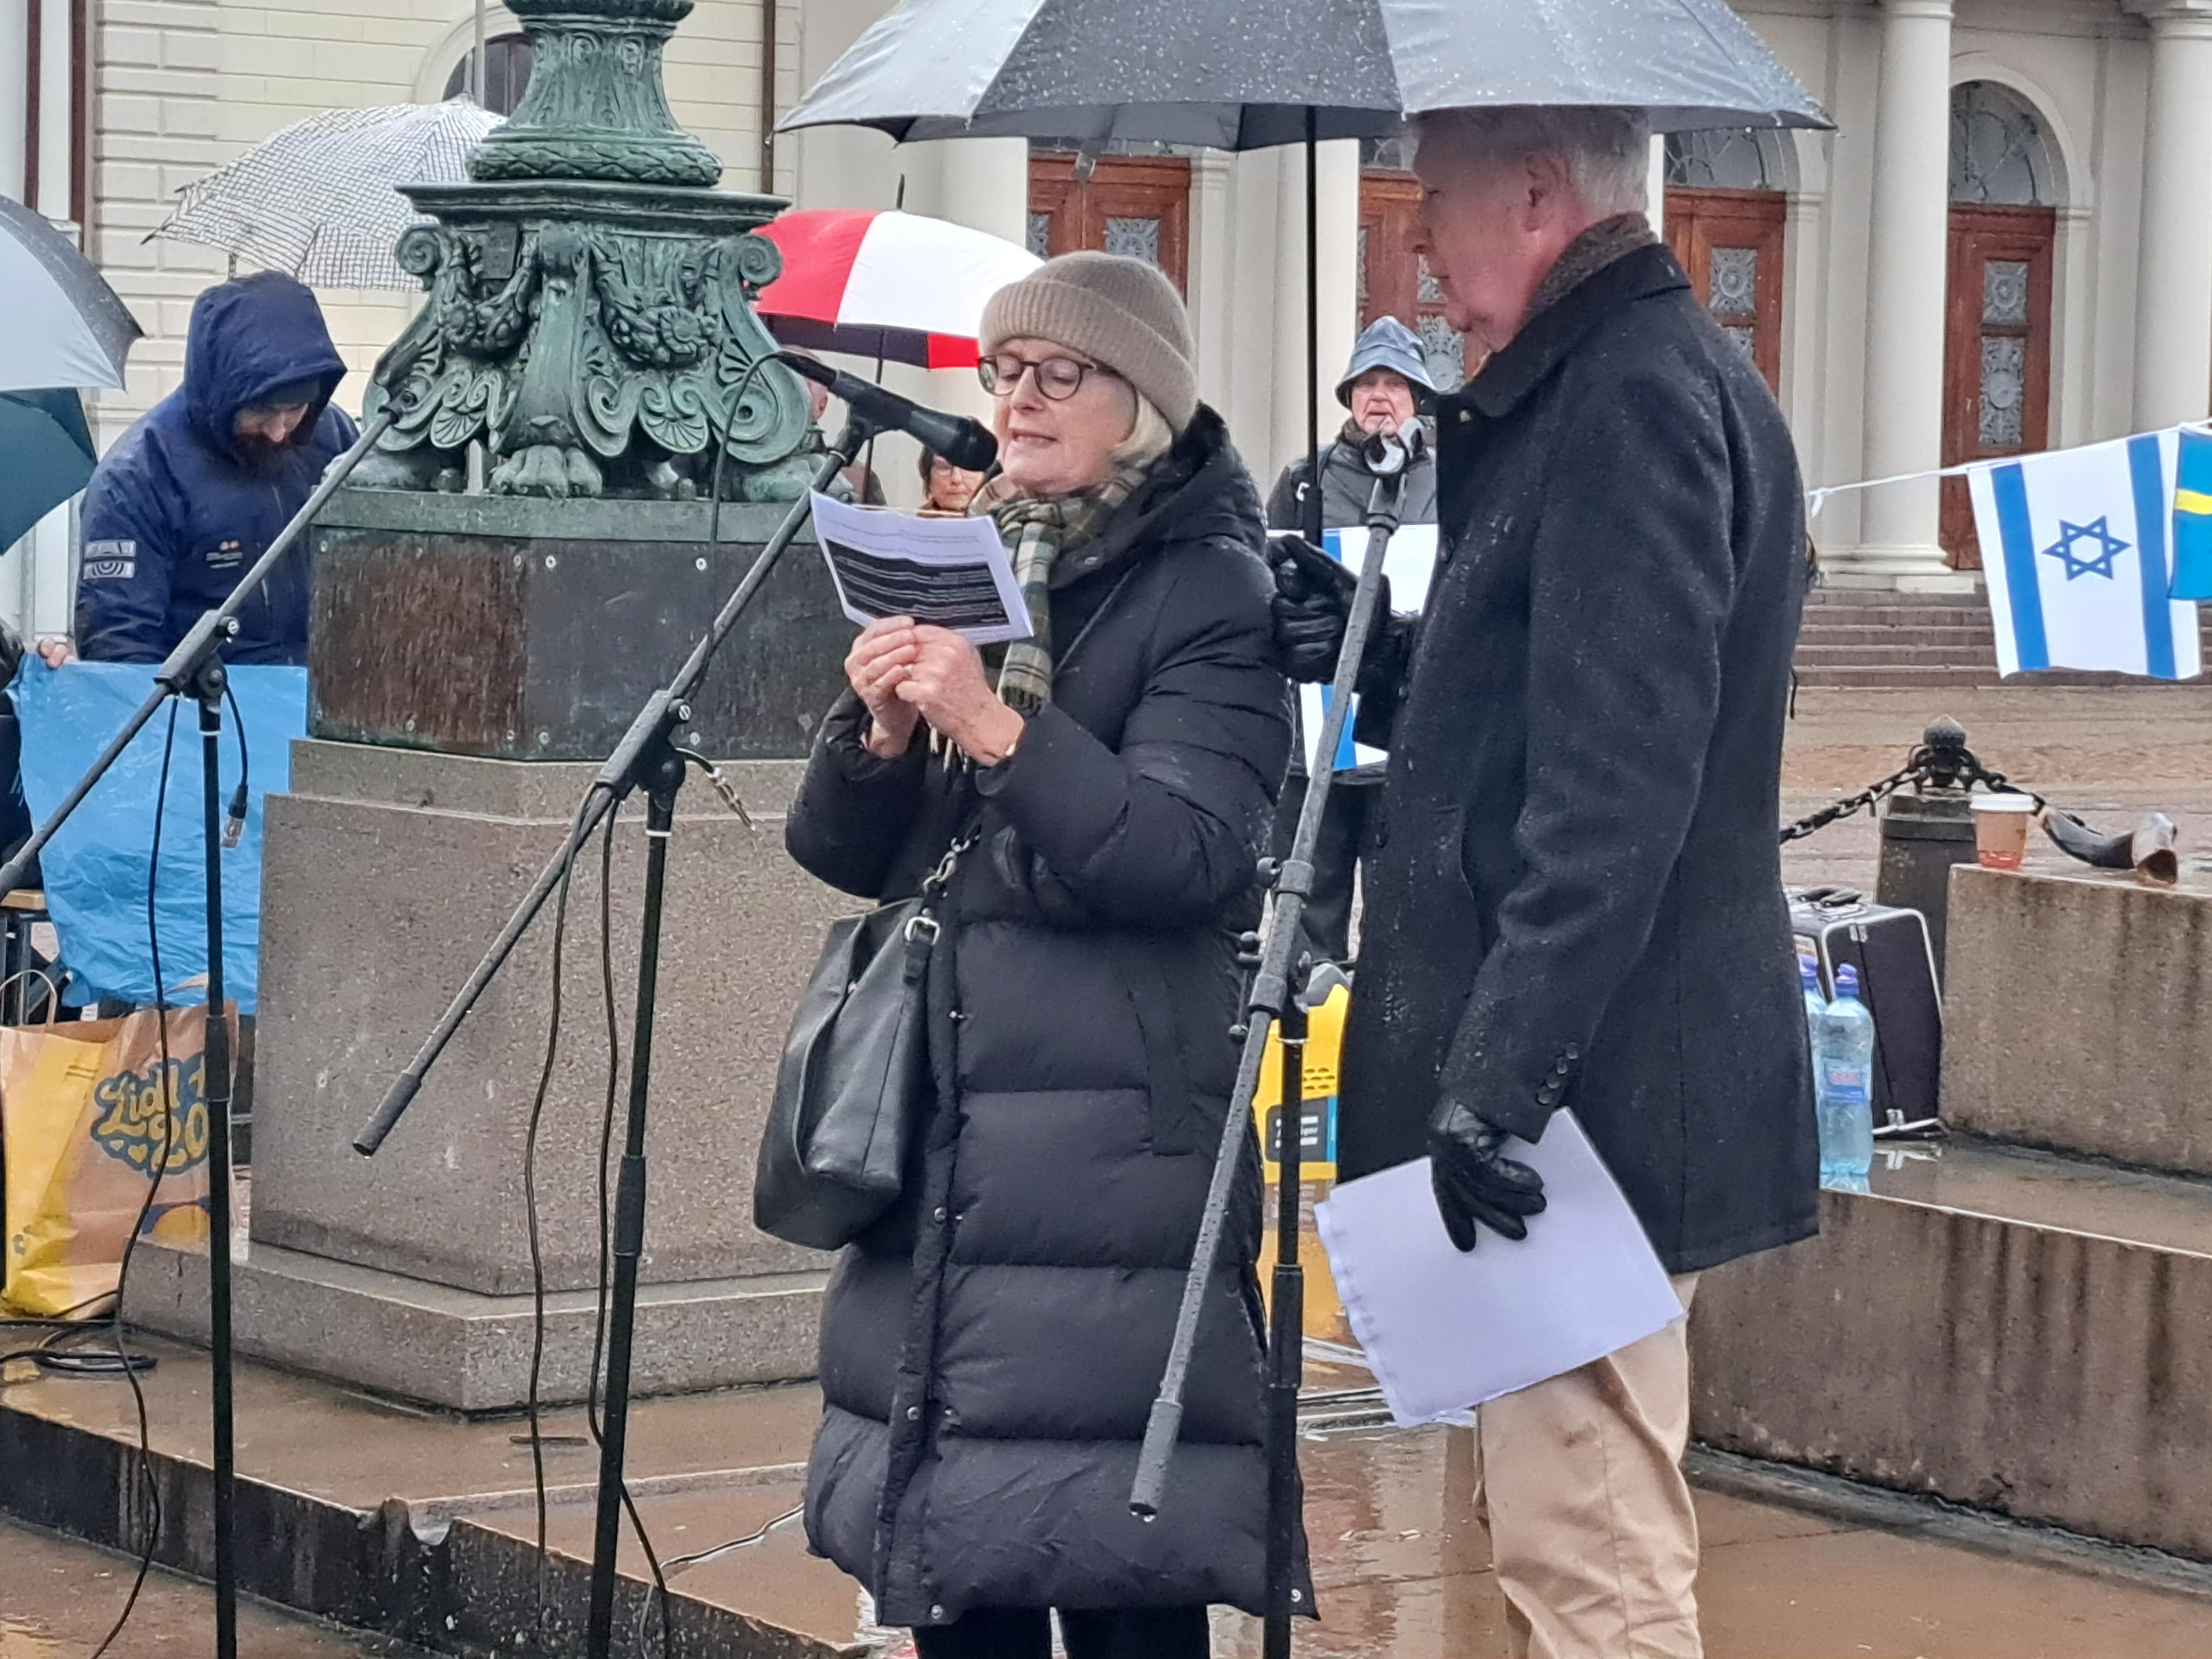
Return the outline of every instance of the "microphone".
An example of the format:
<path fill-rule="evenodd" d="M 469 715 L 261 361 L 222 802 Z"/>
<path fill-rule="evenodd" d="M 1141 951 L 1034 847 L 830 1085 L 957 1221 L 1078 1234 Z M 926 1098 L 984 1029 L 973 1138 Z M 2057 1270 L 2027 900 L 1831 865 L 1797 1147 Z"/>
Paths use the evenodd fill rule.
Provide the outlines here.
<path fill-rule="evenodd" d="M 988 471 L 997 460 L 997 441 L 989 431 L 973 419 L 933 410 L 800 353 L 778 352 L 776 360 L 823 386 L 861 419 L 880 428 L 907 433 L 957 469 L 974 471 Z"/>

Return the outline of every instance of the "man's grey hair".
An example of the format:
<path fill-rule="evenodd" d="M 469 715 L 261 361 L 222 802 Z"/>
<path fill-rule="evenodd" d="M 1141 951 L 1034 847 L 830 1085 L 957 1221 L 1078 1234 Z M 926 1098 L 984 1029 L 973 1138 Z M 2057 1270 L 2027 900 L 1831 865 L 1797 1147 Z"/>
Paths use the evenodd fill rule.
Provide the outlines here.
<path fill-rule="evenodd" d="M 1642 111 L 1616 107 L 1514 106 L 1447 110 L 1416 116 L 1408 125 L 1415 151 L 1435 145 L 1476 164 L 1514 161 L 1531 155 L 1556 155 L 1565 162 L 1572 182 L 1586 209 L 1602 216 L 1646 210 L 1650 169 L 1650 124 Z"/>

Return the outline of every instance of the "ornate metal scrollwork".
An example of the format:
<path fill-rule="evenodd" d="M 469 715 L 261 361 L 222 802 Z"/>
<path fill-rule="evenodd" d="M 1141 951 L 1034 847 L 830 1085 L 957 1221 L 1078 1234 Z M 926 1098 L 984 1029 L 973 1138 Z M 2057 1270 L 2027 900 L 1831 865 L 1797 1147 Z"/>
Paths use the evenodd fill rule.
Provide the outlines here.
<path fill-rule="evenodd" d="M 467 445 L 484 444 L 495 493 L 685 497 L 700 489 L 720 447 L 732 495 L 778 495 L 798 489 L 809 421 L 804 391 L 781 366 L 763 362 L 776 347 L 750 307 L 750 295 L 781 273 L 775 246 L 753 232 L 781 204 L 708 190 L 720 171 L 711 153 L 674 125 L 660 86 L 660 48 L 692 0 L 511 0 L 537 47 L 532 77 L 522 106 L 471 156 L 472 183 L 410 191 L 434 222 L 410 228 L 396 249 L 402 266 L 424 283 L 427 299 L 407 333 L 407 410 L 385 434 L 362 483 L 428 489 L 463 477 Z"/>

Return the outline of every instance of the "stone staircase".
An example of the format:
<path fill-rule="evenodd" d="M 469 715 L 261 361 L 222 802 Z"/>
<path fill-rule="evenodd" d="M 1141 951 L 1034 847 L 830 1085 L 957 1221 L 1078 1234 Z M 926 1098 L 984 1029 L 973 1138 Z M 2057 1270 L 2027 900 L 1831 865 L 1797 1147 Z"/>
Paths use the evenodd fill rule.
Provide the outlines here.
<path fill-rule="evenodd" d="M 1983 593 L 1917 593 L 1823 587 L 1808 597 L 1795 662 L 1801 688 L 1825 687 L 1861 689 L 1994 686 L 1998 684 L 2155 685 L 2165 684 L 2119 675 L 2050 671 L 2001 681 L 1996 668 L 1995 637 L 1987 599 Z M 2212 662 L 2212 610 L 2207 610 L 2206 659 Z"/>
<path fill-rule="evenodd" d="M 2006 874 L 1966 866 L 1954 871 L 1950 896 L 1942 1109 L 1948 1141 L 1878 1150 L 1869 1192 L 1824 1192 L 1820 1237 L 1717 1269 L 1699 1286 L 1692 1322 L 1694 1433 L 1706 1445 L 1951 1502 L 2113 1542 L 2212 1562 L 2212 1098 L 2201 1082 L 2212 1063 L 2212 1018 L 2198 990 L 2212 970 L 2212 881 L 2191 873 L 2178 890 L 2150 890 L 2125 876 Z"/>

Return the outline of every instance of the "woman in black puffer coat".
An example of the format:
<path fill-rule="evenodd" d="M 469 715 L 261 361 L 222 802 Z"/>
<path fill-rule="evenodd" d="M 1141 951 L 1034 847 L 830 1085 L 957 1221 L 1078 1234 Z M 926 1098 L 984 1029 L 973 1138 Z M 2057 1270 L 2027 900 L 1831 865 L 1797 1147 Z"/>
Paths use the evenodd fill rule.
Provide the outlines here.
<path fill-rule="evenodd" d="M 1058 258 L 994 299 L 984 319 L 984 383 L 997 394 L 1002 468 L 970 510 L 997 520 L 1039 628 L 993 678 L 958 635 L 899 621 L 871 626 L 847 662 L 853 689 L 826 720 L 787 830 L 793 856 L 824 881 L 870 899 L 912 895 L 957 836 L 976 835 L 954 875 L 931 983 L 936 1098 L 898 1206 L 841 1257 L 824 1304 L 820 1372 L 827 1408 L 810 1464 L 805 1521 L 812 1545 L 869 1587 L 881 1622 L 914 1626 L 922 1659 L 1044 1659 L 1054 1607 L 1074 1659 L 1192 1659 L 1206 1652 L 1206 1603 L 1260 1610 L 1264 1584 L 1263 1331 L 1255 1271 L 1261 1212 L 1257 1146 L 1248 1144 L 1221 1262 L 1201 1320 L 1182 1437 L 1159 1520 L 1140 1523 L 1127 1505 L 1139 1444 L 1164 1364 L 1236 1068 L 1237 934 L 1258 918 L 1256 867 L 1290 740 L 1286 688 L 1273 665 L 1261 502 L 1217 416 L 1197 403 L 1182 302 L 1149 265 L 1088 253 Z"/>

